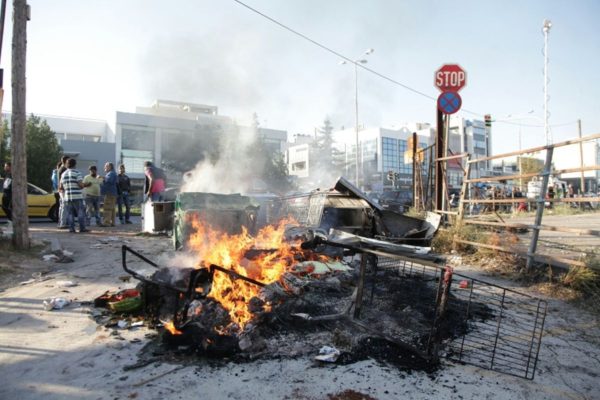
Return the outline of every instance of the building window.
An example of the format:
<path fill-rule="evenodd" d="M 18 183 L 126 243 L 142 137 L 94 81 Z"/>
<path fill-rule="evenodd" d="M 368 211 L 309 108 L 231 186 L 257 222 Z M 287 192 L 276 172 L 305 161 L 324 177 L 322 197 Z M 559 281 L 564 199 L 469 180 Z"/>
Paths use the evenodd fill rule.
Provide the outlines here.
<path fill-rule="evenodd" d="M 292 171 L 302 171 L 306 170 L 306 162 L 304 161 L 300 162 L 294 163 L 292 165 Z"/>
<path fill-rule="evenodd" d="M 154 150 L 155 129 L 146 127 L 127 126 L 123 126 L 122 129 L 121 141 L 122 145 L 122 149 L 148 151 L 153 152 Z"/>
<path fill-rule="evenodd" d="M 123 149 L 121 153 L 122 161 L 125 166 L 127 172 L 132 173 L 144 173 L 144 161 L 153 161 L 153 155 L 152 151 L 133 150 L 129 150 Z"/>

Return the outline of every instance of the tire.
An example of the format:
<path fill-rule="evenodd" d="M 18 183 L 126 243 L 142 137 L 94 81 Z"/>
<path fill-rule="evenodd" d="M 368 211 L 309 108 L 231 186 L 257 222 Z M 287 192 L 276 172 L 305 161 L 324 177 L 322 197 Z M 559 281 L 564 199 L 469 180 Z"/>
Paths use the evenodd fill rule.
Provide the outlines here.
<path fill-rule="evenodd" d="M 48 218 L 52 220 L 54 222 L 58 222 L 58 215 L 59 209 L 57 205 L 55 203 L 50 209 L 48 213 Z"/>

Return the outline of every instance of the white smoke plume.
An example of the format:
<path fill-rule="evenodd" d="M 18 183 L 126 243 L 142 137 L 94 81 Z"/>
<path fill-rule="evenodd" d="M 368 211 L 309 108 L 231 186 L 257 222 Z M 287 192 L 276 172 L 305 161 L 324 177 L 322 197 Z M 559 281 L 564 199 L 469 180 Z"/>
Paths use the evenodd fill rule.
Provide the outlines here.
<path fill-rule="evenodd" d="M 228 194 L 235 193 L 246 193 L 252 190 L 262 171 L 260 169 L 262 164 L 251 152 L 251 146 L 257 141 L 256 128 L 234 127 L 222 135 L 216 160 L 208 157 L 198 163 L 195 168 L 184 175 L 181 192 L 202 192 Z"/>

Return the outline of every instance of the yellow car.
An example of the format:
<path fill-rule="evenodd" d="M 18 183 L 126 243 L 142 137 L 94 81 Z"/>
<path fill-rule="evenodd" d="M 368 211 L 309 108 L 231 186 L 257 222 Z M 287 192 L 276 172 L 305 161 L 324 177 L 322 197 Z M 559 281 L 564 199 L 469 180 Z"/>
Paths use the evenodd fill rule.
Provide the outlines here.
<path fill-rule="evenodd" d="M 46 191 L 28 182 L 28 192 L 27 196 L 28 214 L 29 217 L 45 217 L 49 218 L 54 222 L 58 221 L 58 207 L 56 206 L 56 202 L 54 194 L 46 192 Z M 6 217 L 4 212 L 0 207 L 0 217 Z M 0 188 L 2 187 L 3 179 L 0 179 Z"/>

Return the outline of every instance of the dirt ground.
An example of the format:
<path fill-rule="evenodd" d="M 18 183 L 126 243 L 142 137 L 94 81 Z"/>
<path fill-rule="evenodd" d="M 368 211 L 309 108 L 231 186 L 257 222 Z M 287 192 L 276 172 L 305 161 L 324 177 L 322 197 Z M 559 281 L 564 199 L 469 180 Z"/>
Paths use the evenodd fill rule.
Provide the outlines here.
<path fill-rule="evenodd" d="M 155 332 L 143 327 L 118 331 L 116 335 L 90 318 L 91 308 L 78 302 L 90 301 L 105 291 L 134 286 L 135 282 L 125 283 L 117 278 L 123 275 L 120 247 L 124 242 L 153 260 L 173 256 L 170 237 L 136 235 L 139 225 L 99 228 L 88 234 L 73 234 L 56 230 L 51 223 L 35 223 L 30 227 L 35 242 L 58 240 L 62 248 L 73 252 L 73 263 L 42 262 L 38 247 L 25 255 L 2 250 L 0 305 L 0 399 L 182 399 L 193 398 L 222 399 L 431 399 L 600 399 L 600 326 L 598 318 L 559 300 L 548 299 L 549 306 L 535 379 L 531 381 L 470 366 L 444 362 L 441 369 L 433 374 L 400 371 L 394 367 L 368 360 L 347 365 L 319 364 L 311 358 L 283 359 L 240 364 L 202 360 L 184 364 L 157 362 L 132 370 L 122 369 L 135 363 L 142 347 L 150 340 L 147 336 Z M 512 282 L 500 281 L 463 265 L 460 272 L 534 295 L 542 296 Z M 42 302 L 57 295 L 74 301 L 62 310 L 45 311 Z M 61 287 L 59 281 L 76 281 L 75 287 Z"/>

